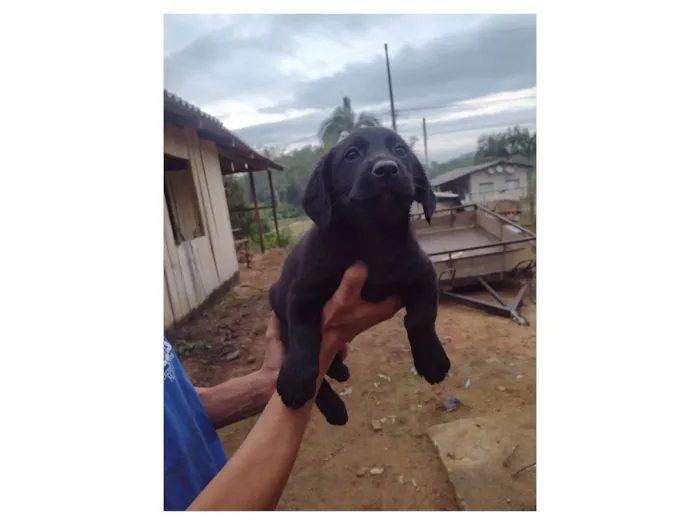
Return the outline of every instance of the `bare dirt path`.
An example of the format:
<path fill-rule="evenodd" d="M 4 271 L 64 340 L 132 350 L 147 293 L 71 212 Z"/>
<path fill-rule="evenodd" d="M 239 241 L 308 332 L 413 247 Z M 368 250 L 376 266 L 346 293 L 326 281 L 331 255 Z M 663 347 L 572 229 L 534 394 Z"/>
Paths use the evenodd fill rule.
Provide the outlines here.
<path fill-rule="evenodd" d="M 485 415 L 507 409 L 533 410 L 536 400 L 535 329 L 536 325 L 535 305 L 527 304 L 522 311 L 532 324 L 528 327 L 519 326 L 512 321 L 455 305 L 442 304 L 439 311 L 438 332 L 452 361 L 450 376 L 440 386 L 432 387 L 412 372 L 412 360 L 402 322 L 403 313 L 358 337 L 353 343 L 348 360 L 352 376 L 346 384 L 332 383 L 337 392 L 344 392 L 350 420 L 345 427 L 333 427 L 315 410 L 302 449 L 280 503 L 280 509 L 293 510 L 457 510 L 455 495 L 439 457 L 427 434 L 429 426 L 468 416 Z M 212 345 L 211 350 L 197 350 L 181 360 L 196 385 L 205 386 L 248 373 L 258 367 L 264 353 L 264 334 L 268 317 L 267 290 L 276 279 L 284 257 L 284 250 L 274 250 L 256 256 L 251 269 L 241 268 L 241 282 L 214 307 L 200 318 L 177 330 L 175 337 L 190 341 L 206 341 Z M 253 419 L 224 428 L 219 434 L 229 455 L 236 450 L 254 423 Z M 486 507 L 517 510 L 497 492 L 485 491 Z M 241 356 L 233 361 L 214 365 L 203 362 L 212 353 L 228 353 L 239 350 Z M 443 400 L 458 397 L 464 406 L 447 413 L 438 408 Z M 381 429 L 373 430 L 371 420 L 379 420 Z M 374 466 L 383 469 L 380 475 L 369 473 Z"/>

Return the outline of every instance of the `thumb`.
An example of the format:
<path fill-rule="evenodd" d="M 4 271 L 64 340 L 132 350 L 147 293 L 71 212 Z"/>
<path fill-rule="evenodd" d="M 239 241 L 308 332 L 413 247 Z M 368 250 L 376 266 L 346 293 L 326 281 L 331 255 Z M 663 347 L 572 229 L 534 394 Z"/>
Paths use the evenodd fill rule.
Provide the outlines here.
<path fill-rule="evenodd" d="M 361 262 L 357 262 L 347 269 L 339 286 L 334 295 L 334 299 L 341 304 L 346 304 L 351 303 L 360 299 L 362 288 L 367 278 L 368 272 L 366 265 Z"/>
<path fill-rule="evenodd" d="M 273 311 L 270 315 L 268 326 L 265 335 L 266 340 L 269 342 L 277 341 L 280 340 L 280 324 L 278 318 Z"/>

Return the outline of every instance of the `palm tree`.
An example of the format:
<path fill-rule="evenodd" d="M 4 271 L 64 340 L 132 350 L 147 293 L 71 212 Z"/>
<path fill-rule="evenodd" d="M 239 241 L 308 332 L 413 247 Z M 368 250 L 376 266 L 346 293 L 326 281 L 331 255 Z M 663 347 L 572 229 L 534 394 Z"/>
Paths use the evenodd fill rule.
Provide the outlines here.
<path fill-rule="evenodd" d="M 336 108 L 328 118 L 324 119 L 319 128 L 318 132 L 318 136 L 325 148 L 332 147 L 338 140 L 343 133 L 349 133 L 361 127 L 376 127 L 381 126 L 380 120 L 370 113 L 366 112 L 361 112 L 357 117 L 351 106 L 351 101 L 349 97 L 343 97 L 343 102 L 342 106 Z"/>

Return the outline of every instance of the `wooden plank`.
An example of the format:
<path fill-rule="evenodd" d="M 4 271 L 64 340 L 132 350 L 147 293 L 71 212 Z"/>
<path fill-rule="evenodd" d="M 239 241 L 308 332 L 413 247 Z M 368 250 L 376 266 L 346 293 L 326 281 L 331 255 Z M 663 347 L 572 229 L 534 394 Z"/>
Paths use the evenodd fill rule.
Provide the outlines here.
<path fill-rule="evenodd" d="M 167 330 L 173 323 L 175 319 L 172 308 L 172 304 L 167 284 L 167 277 L 164 272 L 164 326 Z"/>
<path fill-rule="evenodd" d="M 189 154 L 186 144 L 185 131 L 169 123 L 164 123 L 164 153 L 180 158 L 189 159 Z"/>
<path fill-rule="evenodd" d="M 178 320 L 188 313 L 189 309 L 189 303 L 186 292 L 178 255 L 169 215 L 164 201 L 164 255 L 165 285 L 168 287 L 173 310 L 173 316 L 174 320 Z"/>
<path fill-rule="evenodd" d="M 198 239 L 181 243 L 177 248 L 178 259 L 184 280 L 190 310 L 194 309 L 205 300 L 207 296 L 202 277 L 198 268 L 193 245 Z"/>
<path fill-rule="evenodd" d="M 213 249 L 219 277 L 222 283 L 235 275 L 239 268 L 238 261 L 232 235 L 230 218 L 227 204 L 223 179 L 218 162 L 218 153 L 215 143 L 207 141 L 200 141 L 202 147 L 206 178 L 208 186 L 213 219 L 218 236 L 213 243 Z"/>
<path fill-rule="evenodd" d="M 210 246 L 211 258 L 211 262 L 214 266 L 213 270 L 217 276 L 216 278 L 217 282 L 221 282 L 218 276 L 218 269 L 213 255 L 214 249 L 213 244 L 218 237 L 215 222 L 212 216 L 212 210 L 210 204 L 211 200 L 207 190 L 206 179 L 206 175 L 203 158 L 203 153 L 200 146 L 199 138 L 194 128 L 187 128 L 187 145 L 190 156 L 190 162 L 199 203 L 204 229 L 205 236 L 207 237 L 207 242 Z"/>
<path fill-rule="evenodd" d="M 203 296 L 198 306 L 218 287 L 220 283 L 214 260 L 214 256 L 212 252 L 209 238 L 200 237 L 189 242 L 194 258 L 194 267 L 203 291 Z"/>

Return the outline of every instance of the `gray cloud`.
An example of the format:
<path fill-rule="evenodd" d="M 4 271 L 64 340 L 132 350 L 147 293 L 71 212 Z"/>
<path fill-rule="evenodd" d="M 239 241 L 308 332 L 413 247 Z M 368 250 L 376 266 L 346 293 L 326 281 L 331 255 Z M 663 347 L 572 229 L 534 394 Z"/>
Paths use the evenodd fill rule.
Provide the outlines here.
<path fill-rule="evenodd" d="M 418 101 L 427 104 L 442 103 L 482 96 L 491 93 L 531 87 L 536 84 L 536 15 L 492 16 L 479 26 L 476 31 L 447 35 L 420 48 L 411 47 L 403 48 L 390 58 L 394 95 L 397 103 L 411 104 Z M 369 63 L 352 64 L 340 73 L 314 81 L 304 82 L 296 88 L 294 101 L 269 109 L 309 108 L 328 109 L 337 106 L 339 92 L 351 97 L 355 105 L 369 105 L 386 101 L 388 94 L 385 60 L 380 57 Z"/>
<path fill-rule="evenodd" d="M 261 112 L 278 113 L 295 109 L 315 110 L 312 114 L 279 122 L 236 129 L 250 145 L 284 145 L 313 137 L 322 119 L 348 95 L 357 111 L 369 106 L 386 124 L 390 123 L 386 71 L 381 42 L 375 54 L 351 60 L 337 73 L 312 80 L 300 74 L 279 71 L 281 62 L 295 57 L 300 48 L 300 38 L 330 40 L 340 43 L 355 43 L 370 35 L 388 41 L 390 48 L 393 85 L 401 135 L 422 136 L 420 124 L 408 124 L 403 119 L 426 117 L 433 144 L 437 147 L 442 139 L 458 142 L 454 134 L 461 133 L 468 144 L 481 132 L 517 124 L 535 127 L 535 112 L 532 108 L 445 122 L 432 122 L 451 110 L 455 102 L 500 92 L 534 87 L 536 83 L 536 15 L 495 15 L 491 16 L 439 15 L 165 15 L 165 38 L 164 79 L 166 88 L 200 106 L 227 99 L 269 101 L 269 105 Z M 419 38 L 406 46 L 406 30 L 429 27 L 429 40 Z M 304 57 L 304 64 L 313 70 L 313 58 Z"/>
<path fill-rule="evenodd" d="M 166 87 L 193 103 L 201 105 L 236 96 L 251 94 L 274 98 L 289 93 L 289 86 L 301 83 L 302 79 L 297 75 L 281 73 L 276 65 L 282 57 L 293 57 L 297 48 L 296 39 L 299 35 L 311 34 L 333 38 L 348 38 L 381 23 L 387 16 L 383 15 L 221 15 L 217 22 L 213 22 L 212 15 L 166 15 L 164 19 L 165 33 L 165 49 L 177 49 L 164 56 L 164 83 Z"/>

